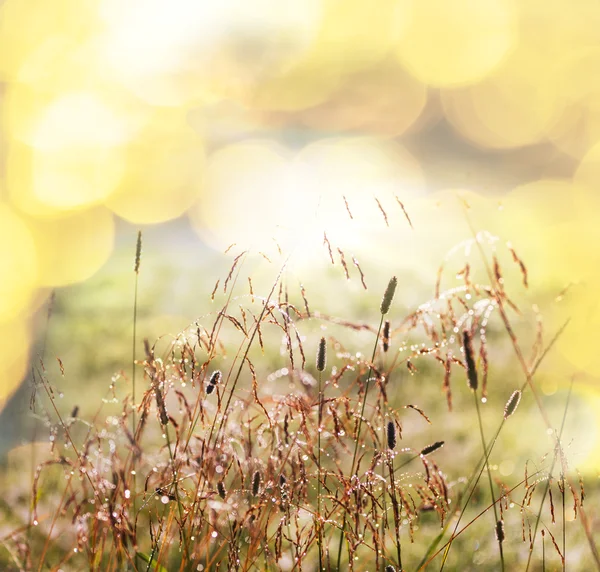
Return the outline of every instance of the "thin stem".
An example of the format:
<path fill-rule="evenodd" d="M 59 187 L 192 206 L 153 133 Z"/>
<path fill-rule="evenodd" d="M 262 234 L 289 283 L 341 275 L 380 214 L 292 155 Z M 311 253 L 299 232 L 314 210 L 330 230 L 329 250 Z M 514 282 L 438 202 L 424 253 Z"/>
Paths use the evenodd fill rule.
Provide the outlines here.
<path fill-rule="evenodd" d="M 402 564 L 401 552 L 400 533 L 400 513 L 396 494 L 394 474 L 392 451 L 389 451 L 388 468 L 390 478 L 391 492 L 391 498 L 393 507 L 396 541 L 398 572 L 402 572 L 403 569 Z"/>
<path fill-rule="evenodd" d="M 374 345 L 373 352 L 367 376 L 362 404 L 361 411 L 358 421 L 355 439 L 355 446 L 352 461 L 350 474 L 352 479 L 355 468 L 355 464 L 357 456 L 361 429 L 366 403 L 370 380 L 381 331 L 384 319 L 384 314 L 382 314 L 379 325 Z M 337 561 L 337 569 L 340 570 L 341 559 L 341 555 L 347 522 L 346 513 L 344 513 L 343 523 L 340 533 Z"/>
<path fill-rule="evenodd" d="M 562 498 L 562 531 L 563 539 L 562 537 L 563 545 L 563 572 L 566 570 L 566 539 L 565 506 L 565 480 L 564 473 L 561 473 L 562 491 L 561 490 Z"/>
<path fill-rule="evenodd" d="M 319 371 L 318 392 L 319 390 L 318 407 L 318 430 L 317 441 L 318 453 L 317 451 L 318 467 L 317 494 L 317 524 L 318 540 L 319 562 L 319 572 L 323 572 L 323 548 L 322 546 L 323 536 L 321 514 L 321 481 L 322 477 L 321 458 L 321 443 L 322 421 L 323 392 L 322 389 L 322 371 Z"/>
<path fill-rule="evenodd" d="M 133 316 L 132 351 L 132 435 L 135 439 L 137 423 L 136 410 L 136 361 L 135 357 L 136 353 L 137 335 L 138 293 L 139 269 L 135 274 Z M 132 487 L 132 504 L 133 514 L 136 515 L 137 501 L 137 483 L 136 485 L 137 476 L 135 466 L 136 453 L 134 449 L 131 461 Z M 136 532 L 137 524 L 137 517 L 134 521 L 134 538 L 137 538 Z M 134 443 L 135 448 L 138 443 Z"/>
<path fill-rule="evenodd" d="M 545 535 L 543 532 L 545 531 L 542 531 L 542 571 L 545 572 L 546 568 L 545 567 Z"/>
<path fill-rule="evenodd" d="M 498 523 L 498 514 L 495 497 L 489 462 L 489 454 L 487 449 L 483 430 L 483 426 L 478 397 L 476 391 L 473 391 L 473 394 L 477 412 L 478 421 L 480 436 L 485 457 L 484 465 L 487 472 L 490 491 L 494 514 L 494 524 Z M 497 538 L 500 552 L 501 566 L 502 571 L 504 571 L 505 567 L 502 543 L 502 538 Z"/>

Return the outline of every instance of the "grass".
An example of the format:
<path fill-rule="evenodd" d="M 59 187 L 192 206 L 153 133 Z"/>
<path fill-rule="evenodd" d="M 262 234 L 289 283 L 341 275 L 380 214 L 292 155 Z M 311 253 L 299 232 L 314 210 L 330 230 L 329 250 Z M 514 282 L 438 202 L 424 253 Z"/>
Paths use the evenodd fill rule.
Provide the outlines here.
<path fill-rule="evenodd" d="M 27 458 L 36 462 L 23 519 L 16 506 L 2 506 L 5 517 L 0 557 L 3 570 L 386 570 L 534 570 L 600 568 L 588 504 L 597 492 L 593 485 L 586 490 L 575 468 L 571 468 L 563 433 L 571 406 L 571 392 L 543 399 L 536 387 L 536 376 L 561 332 L 549 332 L 545 346 L 517 309 L 498 259 L 497 237 L 472 232 L 468 259 L 446 259 L 430 299 L 401 315 L 398 301 L 407 285 L 395 278 L 363 292 L 362 317 L 333 315 L 327 305 L 319 309 L 289 271 L 285 257 L 262 293 L 255 284 L 249 293 L 248 253 L 239 252 L 219 283 L 220 307 L 171 337 L 139 341 L 138 278 L 144 274 L 140 236 L 135 255 L 132 364 L 125 361 L 91 415 L 63 409 L 58 387 L 67 373 L 56 376 L 45 358 L 33 365 L 37 411 L 51 444 L 31 447 Z M 535 416 L 541 420 L 534 441 L 510 438 L 511 426 Z M 498 469 L 504 457 L 523 463 L 510 472 Z M 553 426 L 553 409 L 562 408 L 560 429 Z M 516 257 L 517 268 L 526 283 L 525 265 Z"/>

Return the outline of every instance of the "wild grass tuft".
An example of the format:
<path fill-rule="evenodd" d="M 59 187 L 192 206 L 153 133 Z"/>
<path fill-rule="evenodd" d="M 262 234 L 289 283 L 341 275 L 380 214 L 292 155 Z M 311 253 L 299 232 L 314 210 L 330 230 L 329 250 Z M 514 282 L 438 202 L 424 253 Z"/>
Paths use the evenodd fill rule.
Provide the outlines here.
<path fill-rule="evenodd" d="M 390 279 L 380 304 L 360 288 L 366 310 L 362 320 L 331 315 L 312 300 L 310 312 L 304 286 L 294 289 L 283 264 L 263 296 L 256 282 L 244 277 L 246 253 L 237 254 L 220 291 L 212 294 L 220 307 L 171 337 L 143 343 L 144 359 L 137 359 L 137 340 L 134 332 L 133 367 L 144 390 L 138 395 L 127 374 L 117 373 L 94 417 L 72 409 L 70 417 L 62 412 L 50 367 L 34 367 L 36 383 L 44 400 L 43 418 L 50 442 L 46 457 L 37 464 L 30 493 L 31 518 L 2 539 L 13 569 L 36 570 L 315 570 L 401 570 L 500 568 L 519 570 L 542 565 L 575 561 L 571 538 L 586 536 L 590 547 L 580 561 L 597 565 L 591 524 L 583 506 L 586 496 L 580 476 L 573 486 L 563 434 L 565 412 L 560 430 L 541 433 L 551 439 L 548 456 L 521 439 L 525 457 L 511 456 L 514 472 L 501 471 L 490 459 L 512 448 L 504 429 L 507 418 L 523 416 L 522 394 L 533 389 L 532 379 L 561 332 L 545 348 L 537 347 L 535 362 L 522 369 L 524 337 L 508 317 L 510 280 L 496 256 L 496 240 L 487 237 L 494 246 L 492 264 L 470 260 L 439 274 L 432 298 L 394 318 L 393 332 L 387 319 L 397 290 L 397 277 Z M 525 380 L 507 401 L 503 382 L 506 342 L 514 347 Z M 486 235 L 474 237 L 466 250 L 485 253 Z M 134 269 L 137 277 L 140 270 L 141 238 L 139 234 Z M 457 373 L 468 378 L 452 390 L 451 383 Z M 482 491 L 479 482 L 485 470 L 490 492 Z M 540 527 L 543 541 L 540 553 L 533 550 Z M 441 286 L 458 275 L 465 284 Z M 546 552 L 545 536 L 552 541 L 555 553 Z M 488 422 L 500 425 L 486 437 Z M 549 423 L 549 415 L 540 408 L 541 421 Z M 533 395 L 533 413 L 539 404 Z"/>

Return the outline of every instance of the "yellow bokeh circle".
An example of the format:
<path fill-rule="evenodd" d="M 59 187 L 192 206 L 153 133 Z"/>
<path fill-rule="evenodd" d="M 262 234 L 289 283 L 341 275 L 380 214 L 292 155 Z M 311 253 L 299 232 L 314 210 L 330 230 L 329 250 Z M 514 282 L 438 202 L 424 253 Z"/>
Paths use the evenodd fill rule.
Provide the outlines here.
<path fill-rule="evenodd" d="M 433 86 L 451 87 L 478 82 L 492 72 L 508 53 L 516 41 L 516 4 L 511 0 L 455 0 L 451 2 L 444 0 L 404 0 L 398 4 L 397 20 L 399 29 L 397 55 L 402 63 L 420 80 Z"/>
<path fill-rule="evenodd" d="M 2 264 L 2 278 L 0 282 L 0 323 L 12 319 L 26 308 L 31 300 L 37 286 L 38 274 L 38 260 L 33 237 L 24 221 L 11 209 L 6 205 L 0 202 L 0 260 Z"/>
<path fill-rule="evenodd" d="M 146 125 L 140 130 L 138 137 L 122 151 L 127 168 L 116 189 L 104 202 L 115 214 L 131 222 L 138 224 L 150 224 L 162 222 L 179 217 L 188 209 L 197 198 L 203 185 L 205 173 L 205 154 L 203 141 L 186 123 L 185 110 L 157 109 L 149 118 Z"/>
<path fill-rule="evenodd" d="M 19 318 L 9 322 L 0 323 L 0 411 L 4 406 L 6 401 L 19 386 L 27 372 L 29 363 L 29 351 L 31 343 L 31 336 L 30 329 L 24 316 L 20 314 Z"/>
<path fill-rule="evenodd" d="M 63 286 L 85 280 L 97 272 L 108 259 L 113 249 L 114 241 L 114 222 L 112 214 L 105 207 L 97 207 L 57 218 L 49 219 L 28 219 L 29 228 L 34 240 L 38 259 L 39 275 L 38 279 L 40 286 L 53 287 Z"/>

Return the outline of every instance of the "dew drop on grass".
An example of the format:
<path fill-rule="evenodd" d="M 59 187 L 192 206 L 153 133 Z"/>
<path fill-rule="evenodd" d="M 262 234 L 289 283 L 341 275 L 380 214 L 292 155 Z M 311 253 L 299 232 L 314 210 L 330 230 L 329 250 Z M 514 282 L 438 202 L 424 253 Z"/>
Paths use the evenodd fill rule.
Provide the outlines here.
<path fill-rule="evenodd" d="M 33 524 L 34 526 L 38 526 L 38 524 L 39 524 L 37 520 L 33 520 Z"/>
<path fill-rule="evenodd" d="M 216 538 L 218 535 L 217 531 L 213 531 L 211 534 L 212 539 L 213 538 Z"/>

